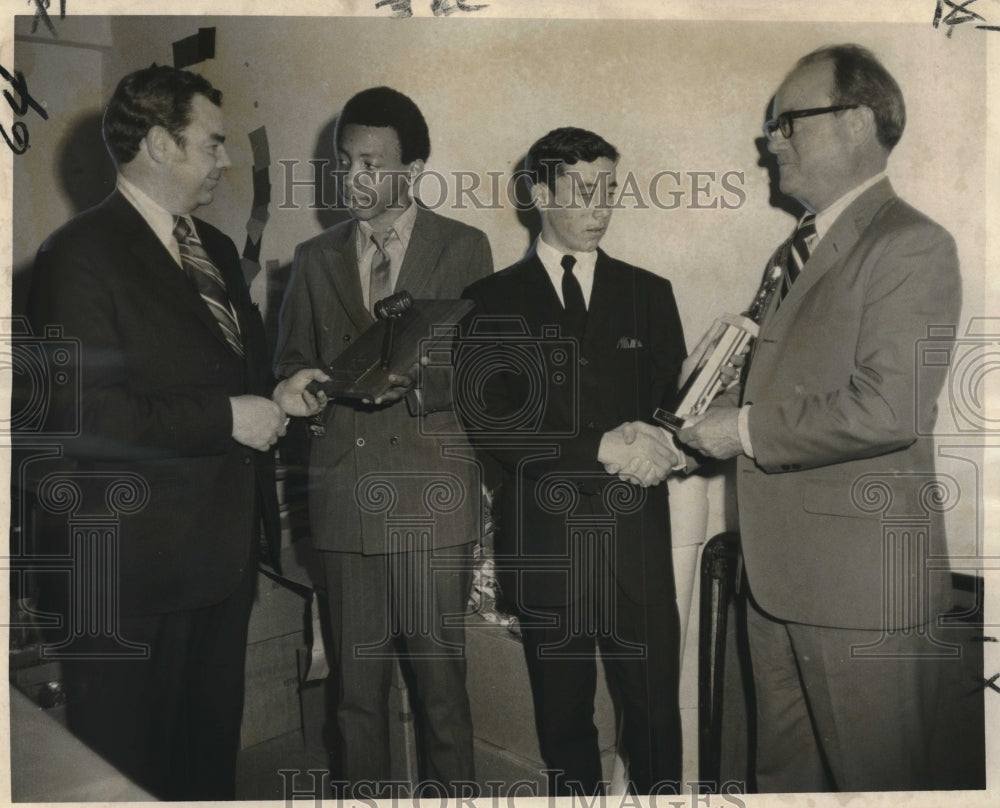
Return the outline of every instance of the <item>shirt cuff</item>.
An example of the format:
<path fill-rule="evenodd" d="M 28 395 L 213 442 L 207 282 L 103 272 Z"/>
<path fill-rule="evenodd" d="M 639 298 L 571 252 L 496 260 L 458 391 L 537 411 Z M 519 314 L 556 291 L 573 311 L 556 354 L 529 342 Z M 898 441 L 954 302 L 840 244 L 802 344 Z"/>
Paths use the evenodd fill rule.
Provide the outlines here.
<path fill-rule="evenodd" d="M 674 448 L 679 459 L 677 465 L 673 466 L 672 471 L 676 472 L 687 471 L 688 459 L 683 448 L 677 439 L 675 435 L 671 435 Z"/>
<path fill-rule="evenodd" d="M 749 412 L 752 405 L 746 404 L 740 410 L 738 416 L 738 433 L 744 454 L 751 458 L 755 457 L 752 445 L 750 440 L 749 423 Z"/>

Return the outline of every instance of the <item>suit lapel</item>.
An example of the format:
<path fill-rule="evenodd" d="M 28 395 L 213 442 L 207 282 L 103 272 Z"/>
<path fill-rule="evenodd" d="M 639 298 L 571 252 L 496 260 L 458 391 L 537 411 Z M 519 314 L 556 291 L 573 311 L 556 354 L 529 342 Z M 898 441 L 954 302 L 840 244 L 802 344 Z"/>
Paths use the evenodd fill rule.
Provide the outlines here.
<path fill-rule="evenodd" d="M 622 312 L 631 311 L 631 290 L 616 278 L 608 256 L 599 249 L 585 328 L 581 343 L 585 347 L 597 346 L 610 339 L 617 339 L 612 334 L 615 328 L 631 328 L 621 322 Z M 533 248 L 525 259 L 526 273 L 522 304 L 522 309 L 528 316 L 529 322 L 558 325 L 562 324 L 565 310 L 547 272 Z"/>
<path fill-rule="evenodd" d="M 599 248 L 598 253 L 583 342 L 587 348 L 605 346 L 622 335 L 635 336 L 633 324 L 623 317 L 632 310 L 632 291 L 621 277 L 616 278 L 607 255 Z M 622 332 L 616 337 L 615 328 Z"/>
<path fill-rule="evenodd" d="M 322 248 L 323 259 L 321 271 L 327 273 L 340 299 L 343 309 L 358 331 L 364 332 L 375 320 L 365 307 L 361 285 L 356 246 L 357 223 L 352 221 L 349 226 L 330 231 L 330 242 Z"/>
<path fill-rule="evenodd" d="M 156 289 L 158 295 L 165 305 L 173 305 L 188 311 L 201 321 L 215 338 L 228 345 L 214 317 L 184 272 L 138 211 L 120 193 L 116 192 L 108 199 L 108 209 L 116 221 L 115 228 L 133 259 L 137 269 L 145 274 L 151 287 Z"/>
<path fill-rule="evenodd" d="M 529 323 L 539 325 L 557 325 L 561 327 L 564 309 L 546 271 L 533 247 L 531 251 L 525 258 L 525 275 L 520 308 L 524 313 Z"/>
<path fill-rule="evenodd" d="M 772 302 L 770 311 L 764 322 L 769 335 L 789 319 L 811 288 L 832 268 L 846 257 L 882 207 L 896 196 L 888 179 L 884 179 L 865 191 L 840 214 L 812 253 L 786 296 L 774 311 L 777 300 Z"/>
<path fill-rule="evenodd" d="M 396 291 L 408 290 L 414 298 L 420 298 L 437 265 L 439 256 L 444 248 L 444 239 L 439 236 L 439 226 L 436 215 L 418 206 L 415 220 L 395 288 Z"/>

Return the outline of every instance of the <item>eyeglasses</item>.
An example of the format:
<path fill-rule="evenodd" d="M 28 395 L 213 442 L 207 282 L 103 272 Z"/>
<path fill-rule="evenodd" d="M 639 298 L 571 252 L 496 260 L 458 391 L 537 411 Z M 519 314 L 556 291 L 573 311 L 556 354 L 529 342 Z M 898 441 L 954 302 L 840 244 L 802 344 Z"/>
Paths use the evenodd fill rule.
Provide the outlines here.
<path fill-rule="evenodd" d="M 845 104 L 825 107 L 786 111 L 778 115 L 777 119 L 771 119 L 765 122 L 764 127 L 765 135 L 770 139 L 774 134 L 779 129 L 784 138 L 791 138 L 793 134 L 793 119 L 815 116 L 857 108 L 859 104 Z"/>

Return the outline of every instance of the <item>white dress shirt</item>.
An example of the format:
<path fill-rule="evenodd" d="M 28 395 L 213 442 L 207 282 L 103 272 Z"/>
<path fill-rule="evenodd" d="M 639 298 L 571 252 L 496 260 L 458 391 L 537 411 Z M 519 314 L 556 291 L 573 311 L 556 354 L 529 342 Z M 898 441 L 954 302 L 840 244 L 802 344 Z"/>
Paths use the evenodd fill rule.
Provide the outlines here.
<path fill-rule="evenodd" d="M 137 211 L 151 228 L 158 239 L 172 255 L 179 268 L 182 266 L 180 251 L 173 233 L 175 225 L 175 216 L 163 208 L 134 184 L 119 174 L 117 181 L 117 188 L 125 198 Z M 193 232 L 197 232 L 192 221 L 188 218 L 188 222 Z"/>
<path fill-rule="evenodd" d="M 170 253 L 179 268 L 183 269 L 180 251 L 174 232 L 176 218 L 185 218 L 191 231 L 197 236 L 197 229 L 191 215 L 176 216 L 164 209 L 137 186 L 119 174 L 117 182 L 118 189 L 129 203 L 133 206 L 151 228 L 158 239 Z M 240 323 L 235 309 L 230 299 L 229 309 L 238 333 L 240 333 Z"/>
<path fill-rule="evenodd" d="M 539 236 L 536 242 L 536 253 L 547 273 L 561 303 L 565 307 L 562 291 L 562 281 L 565 271 L 561 264 L 563 256 L 569 254 L 577 260 L 572 271 L 580 285 L 588 311 L 593 285 L 597 255 L 597 251 L 564 253 L 557 250 L 547 243 Z"/>
<path fill-rule="evenodd" d="M 390 261 L 390 276 L 392 288 L 395 290 L 403 261 L 412 233 L 416 218 L 417 206 L 412 200 L 409 205 L 394 222 L 390 230 L 390 234 L 385 243 L 384 249 Z M 373 261 L 377 253 L 377 248 L 372 239 L 374 231 L 369 223 L 358 220 L 356 243 L 358 266 L 365 308 L 370 311 L 373 301 L 370 300 L 370 281 Z"/>

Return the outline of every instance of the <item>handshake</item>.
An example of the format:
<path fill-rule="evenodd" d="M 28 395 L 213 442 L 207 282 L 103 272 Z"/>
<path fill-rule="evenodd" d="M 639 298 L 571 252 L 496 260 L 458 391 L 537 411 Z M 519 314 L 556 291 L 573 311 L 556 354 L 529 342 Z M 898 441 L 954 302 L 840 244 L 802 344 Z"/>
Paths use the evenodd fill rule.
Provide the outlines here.
<path fill-rule="evenodd" d="M 645 487 L 660 484 L 681 461 L 681 456 L 674 446 L 672 436 L 666 430 L 641 421 L 623 423 L 618 427 L 605 433 L 601 441 L 598 453 L 598 461 L 603 464 L 607 473 L 618 475 L 621 480 Z"/>

